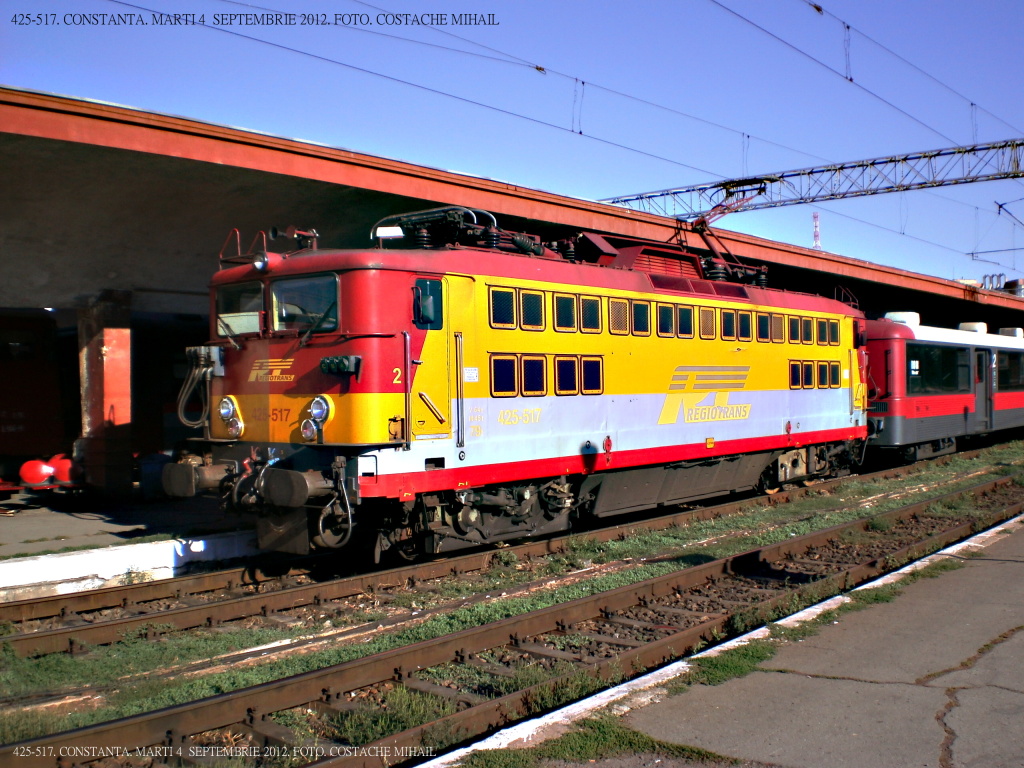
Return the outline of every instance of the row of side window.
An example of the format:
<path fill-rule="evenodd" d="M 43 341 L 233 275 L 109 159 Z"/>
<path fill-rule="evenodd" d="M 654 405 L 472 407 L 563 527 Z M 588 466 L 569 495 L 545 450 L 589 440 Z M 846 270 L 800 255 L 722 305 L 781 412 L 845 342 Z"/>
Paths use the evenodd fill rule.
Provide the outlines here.
<path fill-rule="evenodd" d="M 791 389 L 839 388 L 841 384 L 840 371 L 840 362 L 805 361 L 789 360 L 789 385 Z"/>
<path fill-rule="evenodd" d="M 541 397 L 553 393 L 557 395 L 599 395 L 603 393 L 603 361 L 601 357 L 589 356 L 523 354 L 491 354 L 490 361 L 491 396 L 496 397 Z"/>
<path fill-rule="evenodd" d="M 614 335 L 650 336 L 655 331 L 658 337 L 715 339 L 783 343 L 813 344 L 838 346 L 840 342 L 840 325 L 838 320 L 739 310 L 654 303 L 656 328 L 652 328 L 652 303 L 647 301 L 607 298 L 607 331 Z M 544 291 L 498 287 L 490 287 L 490 323 L 493 328 L 542 331 L 547 329 L 547 311 L 551 313 L 553 329 L 557 332 L 601 333 L 604 329 L 600 297 L 553 292 L 549 310 Z"/>

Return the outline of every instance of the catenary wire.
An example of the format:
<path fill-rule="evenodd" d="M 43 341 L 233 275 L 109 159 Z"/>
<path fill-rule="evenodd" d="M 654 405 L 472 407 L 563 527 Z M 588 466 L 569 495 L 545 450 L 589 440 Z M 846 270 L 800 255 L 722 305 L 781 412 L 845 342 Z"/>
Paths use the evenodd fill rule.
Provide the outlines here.
<path fill-rule="evenodd" d="M 213 31 L 219 32 L 327 63 L 336 65 L 423 91 L 502 114 L 531 122 L 535 124 L 583 137 L 596 142 L 682 167 L 720 179 L 726 179 L 726 176 L 677 160 L 633 147 L 591 134 L 582 134 L 560 125 L 441 90 L 310 52 L 228 29 L 203 23 L 194 25 Z M 145 6 L 138 5 L 121 0 L 107 0 L 107 2 L 151 13 L 164 13 Z"/>
<path fill-rule="evenodd" d="M 866 87 L 849 78 L 841 72 L 803 50 L 734 10 L 726 6 L 718 0 L 707 0 L 712 4 L 747 24 L 752 26 L 801 56 L 806 58 L 857 88 L 931 132 L 956 145 L 958 142 L 927 123 Z"/>
<path fill-rule="evenodd" d="M 729 177 L 689 164 L 594 135 L 578 133 L 572 130 L 556 124 L 499 107 L 470 99 L 389 75 L 381 73 L 324 56 L 245 34 L 221 27 L 211 26 L 204 23 L 199 25 L 207 29 L 222 32 L 243 39 L 262 44 L 281 50 L 302 55 L 313 59 L 340 66 L 356 71 L 428 92 L 436 95 L 455 100 L 512 117 L 519 118 L 538 125 L 581 136 L 596 142 L 689 169 L 720 179 L 725 179 Z M 969 253 L 934 242 L 845 214 L 839 214 L 832 211 L 835 215 L 889 232 L 907 237 L 925 244 L 965 255 Z M 108 0 L 108 2 L 142 11 L 153 13 L 164 13 L 148 7 L 138 5 L 121 0 Z M 253 4 L 243 3 L 236 0 L 221 0 L 234 4 L 260 8 L 273 12 L 278 11 Z M 720 5 L 716 0 L 710 0 L 713 4 Z M 663 108 L 659 105 L 652 103 L 652 106 Z M 634 98 L 625 94 L 621 94 L 627 98 Z M 372 7 L 368 3 L 360 3 Z M 725 128 L 733 132 L 734 129 Z M 767 32 L 773 37 L 772 33 Z"/>
<path fill-rule="evenodd" d="M 977 108 L 997 121 L 1020 134 L 1024 132 L 1020 129 L 987 109 L 922 68 L 864 32 L 854 27 L 825 8 L 820 4 L 811 0 L 796 0 L 808 5 L 820 14 L 825 15 L 845 26 L 867 41 L 881 49 L 907 66 L 913 69 L 970 105 Z"/>

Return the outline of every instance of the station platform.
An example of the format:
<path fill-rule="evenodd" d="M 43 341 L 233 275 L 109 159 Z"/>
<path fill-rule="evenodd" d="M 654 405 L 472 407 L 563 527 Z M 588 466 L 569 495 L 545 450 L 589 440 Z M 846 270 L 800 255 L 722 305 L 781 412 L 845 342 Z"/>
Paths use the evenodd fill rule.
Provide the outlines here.
<path fill-rule="evenodd" d="M 19 493 L 0 503 L 0 558 L 29 556 L 71 548 L 94 548 L 131 543 L 159 534 L 175 537 L 186 537 L 251 528 L 251 520 L 220 514 L 217 499 L 199 497 L 192 499 L 137 499 L 115 502 L 63 492 L 49 495 L 43 494 Z"/>
<path fill-rule="evenodd" d="M 625 724 L 662 741 L 699 748 L 755 766 L 806 768 L 1017 768 L 1024 766 L 1024 576 L 1024 524 L 1017 523 L 990 537 L 988 546 L 961 555 L 963 568 L 908 584 L 894 600 L 845 614 L 810 638 L 783 644 L 776 655 L 753 673 L 717 686 L 694 686 L 681 695 L 662 698 L 625 714 Z"/>

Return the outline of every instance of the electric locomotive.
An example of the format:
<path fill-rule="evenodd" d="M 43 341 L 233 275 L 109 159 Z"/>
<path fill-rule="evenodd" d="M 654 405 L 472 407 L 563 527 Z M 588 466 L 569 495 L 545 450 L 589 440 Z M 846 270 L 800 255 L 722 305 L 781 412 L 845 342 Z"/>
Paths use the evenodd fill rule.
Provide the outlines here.
<path fill-rule="evenodd" d="M 187 351 L 193 367 L 182 393 L 180 416 L 205 434 L 163 474 L 165 490 L 174 497 L 217 491 L 234 508 L 256 512 L 260 547 L 290 552 L 347 547 L 356 540 L 409 557 L 567 530 L 582 515 L 601 517 L 847 471 L 861 460 L 867 436 L 863 314 L 838 300 L 767 288 L 762 271 L 725 257 L 706 239 L 709 249 L 589 233 L 546 244 L 534 236 L 503 231 L 487 212 L 451 207 L 385 218 L 372 230 L 375 247 L 347 250 L 319 249 L 315 232 L 288 231 L 300 247 L 289 253 L 270 253 L 263 233 L 244 255 L 236 232 L 211 284 L 211 342 Z M 188 403 L 199 397 L 201 414 L 190 415 Z"/>
<path fill-rule="evenodd" d="M 870 397 L 868 418 L 871 450 L 894 454 L 907 461 L 955 452 L 958 439 L 1024 425 L 1024 331 L 1020 328 L 1001 328 L 998 334 L 989 334 L 986 323 L 962 322 L 957 330 L 922 326 L 918 312 L 890 312 L 882 319 L 867 322 L 868 337 Z"/>

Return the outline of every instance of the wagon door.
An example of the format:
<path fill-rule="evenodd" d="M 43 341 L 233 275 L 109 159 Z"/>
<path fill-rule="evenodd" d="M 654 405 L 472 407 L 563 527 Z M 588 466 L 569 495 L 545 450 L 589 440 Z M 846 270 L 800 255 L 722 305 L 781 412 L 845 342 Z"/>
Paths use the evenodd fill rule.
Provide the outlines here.
<path fill-rule="evenodd" d="M 974 432 L 983 432 L 991 429 L 992 421 L 992 402 L 993 386 L 992 355 L 991 350 L 983 349 L 975 349 L 975 374 L 974 379 L 975 401 L 975 419 Z"/>
<path fill-rule="evenodd" d="M 425 332 L 422 350 L 413 364 L 414 373 L 411 382 L 411 403 L 412 433 L 415 439 L 436 439 L 451 437 L 450 351 L 448 340 L 451 334 L 449 329 L 446 282 L 439 278 L 422 278 L 416 280 L 414 290 L 414 321 L 417 331 Z"/>

